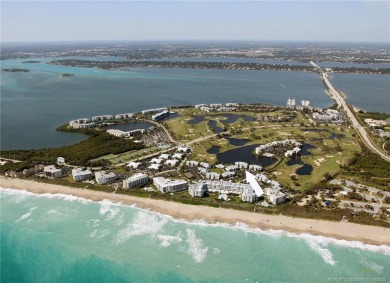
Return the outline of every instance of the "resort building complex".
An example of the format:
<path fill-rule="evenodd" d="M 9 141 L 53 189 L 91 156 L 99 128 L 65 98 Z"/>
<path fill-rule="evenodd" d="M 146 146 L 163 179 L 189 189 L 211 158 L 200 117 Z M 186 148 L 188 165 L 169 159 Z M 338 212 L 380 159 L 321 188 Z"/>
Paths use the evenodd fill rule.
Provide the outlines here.
<path fill-rule="evenodd" d="M 107 132 L 108 133 L 115 136 L 120 137 L 130 137 L 134 136 L 138 134 L 143 134 L 145 133 L 145 129 L 139 129 L 128 131 L 124 131 L 116 129 L 108 129 Z"/>
<path fill-rule="evenodd" d="M 51 166 L 45 166 L 43 170 L 46 177 L 51 178 L 61 178 L 63 175 L 62 169 L 57 168 L 53 165 L 49 165 Z"/>
<path fill-rule="evenodd" d="M 87 118 L 80 118 L 82 119 L 73 120 L 69 122 L 69 126 L 74 127 L 72 128 L 78 129 L 91 128 L 95 126 L 95 123 L 91 122 L 91 119 Z"/>
<path fill-rule="evenodd" d="M 156 121 L 161 120 L 161 119 L 170 115 L 170 112 L 168 110 L 164 110 L 156 114 L 152 115 L 152 120 Z"/>
<path fill-rule="evenodd" d="M 115 173 L 111 172 L 99 171 L 100 172 L 95 172 L 95 179 L 96 181 L 99 185 L 108 184 L 112 183 L 116 181 L 116 177 Z"/>
<path fill-rule="evenodd" d="M 138 173 L 131 176 L 124 180 L 123 181 L 123 188 L 128 188 L 126 189 L 133 188 L 134 188 L 142 186 L 148 183 L 149 179 L 147 175 L 142 173 Z"/>
<path fill-rule="evenodd" d="M 153 179 L 153 183 L 156 187 L 159 190 L 163 193 L 170 193 L 185 190 L 187 189 L 188 185 L 187 181 L 179 179 L 173 180 L 168 179 L 161 177 L 156 177 L 154 178 Z"/>
<path fill-rule="evenodd" d="M 72 176 L 75 181 L 81 181 L 88 180 L 92 178 L 93 174 L 90 170 L 83 170 L 81 169 L 77 168 L 72 170 Z"/>

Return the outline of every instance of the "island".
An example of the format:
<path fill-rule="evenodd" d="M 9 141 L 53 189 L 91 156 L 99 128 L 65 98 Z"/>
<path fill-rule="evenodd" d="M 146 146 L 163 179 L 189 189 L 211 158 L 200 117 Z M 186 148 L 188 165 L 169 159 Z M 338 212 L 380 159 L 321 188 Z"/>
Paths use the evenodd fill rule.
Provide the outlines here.
<path fill-rule="evenodd" d="M 8 69 L 3 69 L 3 71 L 8 72 L 29 72 L 29 70 L 27 69 L 15 68 L 12 68 Z"/>
<path fill-rule="evenodd" d="M 41 61 L 35 60 L 26 60 L 28 61 L 23 61 L 20 63 L 29 63 L 34 64 L 41 63 Z"/>
<path fill-rule="evenodd" d="M 76 67 L 108 69 L 119 69 L 123 70 L 126 68 L 178 68 L 201 69 L 220 69 L 243 70 L 267 70 L 290 71 L 295 71 L 312 72 L 313 68 L 309 64 L 306 66 L 290 64 L 265 64 L 261 63 L 225 62 L 190 61 L 166 61 L 144 60 L 140 61 L 135 60 L 121 61 L 99 61 L 72 59 L 66 59 L 62 60 L 54 60 L 49 62 L 49 64 Z M 356 67 L 335 67 L 329 70 L 336 73 L 349 73 L 372 74 L 383 74 L 390 75 L 390 68 L 385 68 L 377 69 L 379 68 Z"/>

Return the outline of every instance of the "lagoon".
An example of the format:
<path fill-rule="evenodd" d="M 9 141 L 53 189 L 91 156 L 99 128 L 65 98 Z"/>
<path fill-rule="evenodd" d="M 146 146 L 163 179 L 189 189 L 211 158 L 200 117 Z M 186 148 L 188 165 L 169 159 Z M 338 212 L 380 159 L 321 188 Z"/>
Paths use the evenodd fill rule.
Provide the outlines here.
<path fill-rule="evenodd" d="M 1 60 L 1 68 L 23 67 L 31 71 L 26 73 L 18 73 L 2 72 L 1 91 L 1 121 L 2 137 L 1 150 L 52 147 L 67 145 L 83 140 L 84 136 L 70 133 L 57 133 L 54 128 L 73 119 L 98 115 L 133 112 L 156 107 L 191 105 L 202 103 L 224 103 L 229 102 L 252 103 L 263 103 L 284 106 L 289 97 L 311 100 L 314 107 L 329 107 L 333 102 L 324 92 L 324 86 L 316 74 L 303 72 L 256 71 L 234 70 L 161 69 L 147 68 L 137 68 L 126 71 L 57 66 L 45 64 L 49 58 L 35 58 L 42 62 L 21 64 L 22 60 Z M 72 73 L 73 77 L 61 77 L 62 73 Z"/>
<path fill-rule="evenodd" d="M 136 68 L 125 70 L 103 70 L 99 69 L 58 66 L 46 64 L 51 58 L 33 58 L 41 63 L 21 63 L 24 59 L 0 60 L 1 68 L 27 68 L 31 72 L 23 73 L 2 72 L 1 89 L 1 150 L 52 147 L 67 145 L 83 140 L 85 136 L 80 134 L 55 132 L 55 128 L 73 119 L 98 115 L 137 112 L 143 109 L 158 107 L 230 102 L 249 103 L 260 103 L 284 106 L 289 97 L 298 100 L 309 99 L 313 107 L 328 107 L 334 103 L 324 92 L 324 85 L 316 73 L 304 72 L 225 70 L 180 69 Z M 389 85 L 388 76 L 380 75 L 332 74 L 332 83 L 347 94 L 347 101 L 361 108 L 373 111 L 388 112 L 389 98 Z M 65 73 L 75 74 L 70 77 L 61 77 Z M 101 60 L 101 57 L 87 59 Z"/>

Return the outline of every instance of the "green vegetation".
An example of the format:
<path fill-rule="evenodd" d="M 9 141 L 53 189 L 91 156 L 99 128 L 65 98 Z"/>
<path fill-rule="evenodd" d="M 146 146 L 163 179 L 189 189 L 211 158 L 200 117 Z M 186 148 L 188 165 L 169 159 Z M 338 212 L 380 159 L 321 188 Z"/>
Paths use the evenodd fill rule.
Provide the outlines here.
<path fill-rule="evenodd" d="M 104 69 L 131 68 L 140 67 L 169 68 L 188 68 L 211 69 L 234 69 L 257 70 L 269 70 L 292 71 L 305 71 L 310 72 L 314 70 L 311 66 L 290 65 L 286 64 L 281 65 L 271 64 L 263 64 L 247 62 L 246 63 L 236 62 L 213 62 L 177 61 L 151 61 L 153 60 L 141 61 L 132 60 L 124 61 L 96 61 L 88 60 L 67 59 L 63 60 L 56 60 L 49 62 L 50 64 L 67 66 L 86 67 L 94 67 Z M 365 73 L 388 74 L 390 73 L 390 68 L 383 68 L 379 69 L 358 67 L 336 67 L 332 68 L 334 72 L 347 73 Z"/>
<path fill-rule="evenodd" d="M 73 165 L 79 165 L 81 166 L 90 165 L 89 160 L 94 159 L 107 154 L 117 154 L 129 151 L 142 149 L 144 145 L 120 138 L 109 134 L 104 131 L 92 130 L 90 129 L 82 132 L 92 135 L 89 138 L 73 145 L 56 148 L 51 148 L 32 150 L 13 150 L 1 152 L 1 157 L 10 158 L 32 163 L 37 163 L 41 162 L 46 163 L 53 163 L 59 156 L 64 157 L 67 162 Z"/>
<path fill-rule="evenodd" d="M 364 183 L 373 185 L 379 189 L 390 190 L 389 163 L 376 154 L 372 152 L 362 143 L 360 143 L 361 150 L 360 152 L 356 152 L 353 156 L 345 166 L 341 166 L 341 176 Z"/>
<path fill-rule="evenodd" d="M 358 116 L 360 116 L 363 120 L 368 118 L 376 120 L 385 120 L 389 118 L 390 118 L 390 114 L 374 112 L 365 112 L 361 110 L 357 112 Z"/>
<path fill-rule="evenodd" d="M 313 172 L 309 175 L 296 176 L 295 182 L 292 182 L 290 175 L 295 173 L 296 169 L 302 166 L 298 164 L 290 166 L 287 165 L 288 158 L 281 156 L 278 162 L 265 169 L 274 173 L 272 177 L 286 187 L 294 188 L 296 190 L 303 190 L 309 188 L 323 179 L 327 176 L 335 176 L 340 170 L 340 165 L 346 164 L 360 148 L 350 130 L 332 125 L 324 127 L 316 127 L 317 131 L 304 131 L 308 128 L 303 127 L 299 124 L 262 122 L 256 121 L 251 122 L 239 120 L 234 123 L 226 126 L 230 133 L 230 137 L 249 140 L 246 145 L 255 144 L 264 144 L 276 140 L 291 138 L 308 143 L 317 147 L 310 150 L 310 155 L 301 157 L 302 162 L 309 164 L 313 167 Z M 222 135 L 219 135 L 193 144 L 193 152 L 191 158 L 200 161 L 204 161 L 214 164 L 217 162 L 215 155 L 207 153 L 207 150 L 214 146 L 219 146 L 220 153 L 237 147 L 230 144 Z M 338 134 L 343 134 L 345 137 L 341 139 L 330 139 L 331 133 Z M 276 115 L 280 115 L 280 111 L 275 111 L 269 116 Z"/>
<path fill-rule="evenodd" d="M 107 155 L 101 156 L 95 159 L 90 160 L 91 165 L 92 164 L 98 164 L 102 162 L 106 161 L 113 165 L 116 165 L 124 162 L 127 160 L 137 159 L 138 158 L 143 157 L 150 154 L 159 152 L 161 149 L 158 147 L 147 147 L 149 148 L 144 148 L 137 150 L 133 150 L 126 152 L 118 154 L 113 154 L 111 153 Z"/>

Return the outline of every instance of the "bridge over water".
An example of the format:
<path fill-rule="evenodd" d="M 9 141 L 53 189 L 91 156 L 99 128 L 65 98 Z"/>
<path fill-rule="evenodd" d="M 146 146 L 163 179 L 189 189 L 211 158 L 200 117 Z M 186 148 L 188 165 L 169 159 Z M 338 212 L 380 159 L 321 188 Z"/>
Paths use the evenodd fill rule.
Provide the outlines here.
<path fill-rule="evenodd" d="M 366 146 L 371 150 L 377 154 L 386 161 L 390 162 L 390 156 L 385 153 L 378 148 L 371 140 L 366 130 L 363 125 L 361 125 L 350 108 L 345 101 L 343 97 L 340 92 L 335 89 L 329 80 L 328 74 L 324 71 L 314 62 L 310 61 L 310 64 L 318 71 L 327 87 L 332 98 L 334 98 L 339 107 L 339 108 L 343 109 L 349 118 L 351 122 L 353 127 L 357 130 Z"/>

